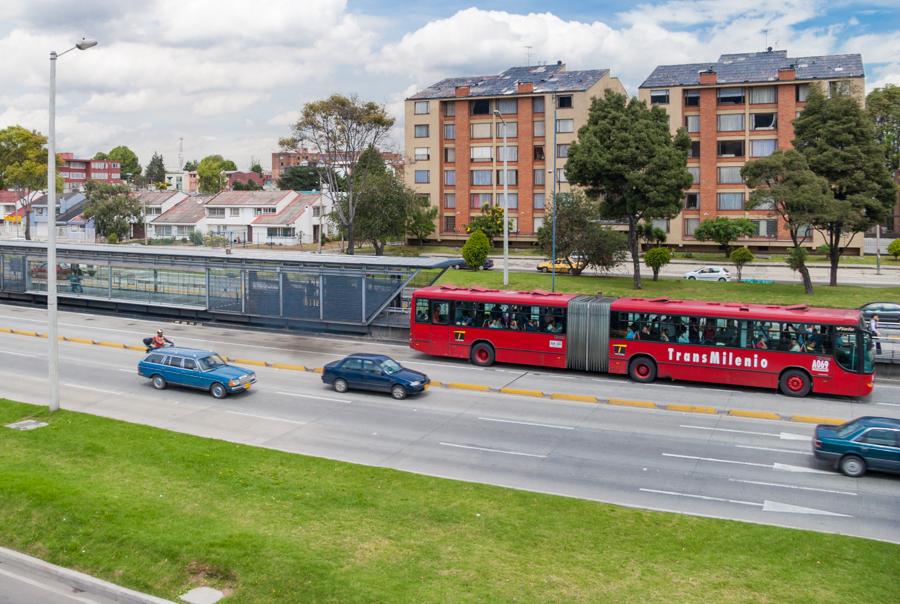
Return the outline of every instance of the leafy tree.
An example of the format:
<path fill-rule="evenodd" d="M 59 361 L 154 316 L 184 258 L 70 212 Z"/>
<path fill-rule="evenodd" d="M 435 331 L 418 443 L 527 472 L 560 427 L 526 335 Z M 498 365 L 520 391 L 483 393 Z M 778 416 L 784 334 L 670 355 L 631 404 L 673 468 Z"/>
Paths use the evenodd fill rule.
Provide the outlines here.
<path fill-rule="evenodd" d="M 199 163 L 197 168 L 198 176 L 198 186 L 200 194 L 215 194 L 221 191 L 225 188 L 227 180 L 224 174 L 224 169 L 225 161 L 221 155 L 211 155 L 203 158 Z"/>
<path fill-rule="evenodd" d="M 888 253 L 893 256 L 895 260 L 900 260 L 900 239 L 894 239 L 890 244 L 887 249 Z"/>
<path fill-rule="evenodd" d="M 277 181 L 278 188 L 282 190 L 307 191 L 319 191 L 321 187 L 320 174 L 317 168 L 309 166 L 293 166 L 284 170 Z"/>
<path fill-rule="evenodd" d="M 895 188 L 885 165 L 883 150 L 875 136 L 875 127 L 854 97 L 838 95 L 826 99 L 817 87 L 812 87 L 804 110 L 794 122 L 796 137 L 792 144 L 806 159 L 812 172 L 827 179 L 834 196 L 833 201 L 823 206 L 817 214 L 812 225 L 823 234 L 829 246 L 830 285 L 836 286 L 839 260 L 856 235 L 881 221 L 893 205 Z"/>
<path fill-rule="evenodd" d="M 643 240 L 648 244 L 653 244 L 654 242 L 658 246 L 662 245 L 667 240 L 667 235 L 666 231 L 658 227 L 653 226 L 652 223 L 648 223 L 643 223 L 637 225 L 637 234 L 638 238 Z"/>
<path fill-rule="evenodd" d="M 240 181 L 235 181 L 232 186 L 232 190 L 239 191 L 253 191 L 262 190 L 263 187 L 251 179 L 245 183 Z"/>
<path fill-rule="evenodd" d="M 717 218 L 702 221 L 695 231 L 694 235 L 697 240 L 704 241 L 712 240 L 718 244 L 728 257 L 731 243 L 742 237 L 752 236 L 756 230 L 753 223 L 749 219 L 737 218 L 715 217 Z"/>
<path fill-rule="evenodd" d="M 155 151 L 145 170 L 145 176 L 150 183 L 158 183 L 165 182 L 165 176 L 166 172 L 164 164 L 163 157 Z"/>
<path fill-rule="evenodd" d="M 237 164 L 233 161 L 228 159 L 224 159 L 222 163 L 223 169 L 225 171 L 237 171 Z"/>
<path fill-rule="evenodd" d="M 348 97 L 334 93 L 330 98 L 305 104 L 299 119 L 292 127 L 291 135 L 279 142 L 285 150 L 296 150 L 303 145 L 310 145 L 318 154 L 320 159 L 319 166 L 323 182 L 328 185 L 328 194 L 340 199 L 343 203 L 335 203 L 337 220 L 347 235 L 348 253 L 353 255 L 356 239 L 355 226 L 358 208 L 357 189 L 361 181 L 357 178 L 341 178 L 340 173 L 353 175 L 362 152 L 371 146 L 377 146 L 394 124 L 394 119 L 389 116 L 384 106 L 373 102 L 364 102 L 354 96 Z"/>
<path fill-rule="evenodd" d="M 141 221 L 143 216 L 141 204 L 131 193 L 128 186 L 124 184 L 110 184 L 88 181 L 85 186 L 86 205 L 83 214 L 86 218 L 94 220 L 96 231 L 102 236 L 106 237 L 108 241 L 120 241 L 128 237 L 132 225 Z"/>
<path fill-rule="evenodd" d="M 257 173 L 261 178 L 263 174 L 263 168 L 259 163 L 258 161 L 253 163 L 250 167 L 250 171 L 253 172 Z"/>
<path fill-rule="evenodd" d="M 731 262 L 735 265 L 739 283 L 742 279 L 742 270 L 745 265 L 753 261 L 755 257 L 749 249 L 744 245 L 733 250 L 730 255 Z"/>
<path fill-rule="evenodd" d="M 664 247 L 657 247 L 649 250 L 645 253 L 644 260 L 645 264 L 652 269 L 653 275 L 653 281 L 657 281 L 660 269 L 671 261 L 671 253 L 669 249 Z"/>
<path fill-rule="evenodd" d="M 37 132 L 16 125 L 0 130 L 0 188 L 8 188 L 16 191 L 25 204 L 25 238 L 31 240 L 30 227 L 31 203 L 29 193 L 35 190 L 43 190 L 47 187 L 48 151 L 45 147 L 47 140 L 45 136 Z M 57 177 L 56 187 L 58 192 L 62 190 L 62 179 Z"/>
<path fill-rule="evenodd" d="M 108 160 L 109 158 L 108 154 L 104 152 L 101 151 L 94 154 L 93 159 L 95 160 Z"/>
<path fill-rule="evenodd" d="M 503 207 L 496 205 L 485 204 L 482 208 L 482 214 L 473 218 L 470 223 L 466 226 L 466 232 L 471 233 L 481 229 L 491 242 L 502 236 L 503 232 Z M 511 220 L 508 227 L 511 231 Z"/>
<path fill-rule="evenodd" d="M 430 204 L 430 200 L 425 196 L 413 195 L 411 207 L 408 210 L 406 220 L 406 234 L 417 239 L 420 248 L 425 241 L 436 229 L 435 224 L 438 214 L 438 209 Z"/>
<path fill-rule="evenodd" d="M 601 210 L 604 217 L 625 220 L 628 225 L 628 246 L 632 256 L 634 289 L 641 289 L 638 225 L 644 219 L 673 218 L 680 212 L 684 190 L 692 184 L 692 177 L 685 167 L 691 140 L 683 128 L 673 137 L 670 132 L 668 115 L 659 107 L 649 108 L 642 102 L 608 90 L 604 98 L 592 100 L 587 123 L 579 130 L 577 140 L 570 146 L 566 167 L 566 174 L 570 182 L 584 187 L 590 197 L 601 199 Z"/>
<path fill-rule="evenodd" d="M 461 252 L 463 258 L 468 266 L 476 270 L 480 269 L 483 265 L 489 253 L 491 245 L 488 237 L 481 229 L 476 229 L 471 234 L 463 246 Z"/>
<path fill-rule="evenodd" d="M 866 100 L 867 113 L 875 126 L 875 138 L 884 149 L 886 166 L 892 173 L 900 168 L 900 86 L 888 84 L 883 88 L 878 88 L 869 93 Z"/>
<path fill-rule="evenodd" d="M 131 176 L 136 176 L 141 174 L 142 169 L 137 155 L 127 146 L 122 145 L 116 147 L 109 151 L 106 158 L 112 161 L 118 161 L 120 165 L 121 174 L 127 174 Z"/>
<path fill-rule="evenodd" d="M 188 160 L 183 167 L 183 171 L 187 172 L 194 171 L 198 169 L 199 163 L 197 160 Z"/>
<path fill-rule="evenodd" d="M 625 254 L 626 244 L 624 236 L 620 233 L 599 225 L 600 210 L 598 204 L 588 199 L 584 193 L 579 191 L 574 193 L 561 193 L 556 196 L 556 216 L 557 230 L 556 245 L 557 257 L 567 264 L 571 274 L 579 275 L 589 266 L 594 266 L 600 269 L 608 269 L 622 262 Z M 544 225 L 538 231 L 538 244 L 548 256 L 552 254 L 552 225 Z"/>
<path fill-rule="evenodd" d="M 748 210 L 768 206 L 783 221 L 789 233 L 794 249 L 801 248 L 811 236 L 811 227 L 822 208 L 830 206 L 835 199 L 827 181 L 810 170 L 804 156 L 795 150 L 777 151 L 769 156 L 748 162 L 741 170 L 742 177 L 749 187 L 753 188 L 747 206 Z M 806 294 L 813 295 L 813 286 L 804 255 L 794 253 L 792 268 L 800 273 Z"/>
<path fill-rule="evenodd" d="M 169 188 L 169 184 L 167 182 L 163 181 L 162 182 L 158 182 L 154 183 L 154 187 L 158 190 L 163 191 L 168 189 Z"/>

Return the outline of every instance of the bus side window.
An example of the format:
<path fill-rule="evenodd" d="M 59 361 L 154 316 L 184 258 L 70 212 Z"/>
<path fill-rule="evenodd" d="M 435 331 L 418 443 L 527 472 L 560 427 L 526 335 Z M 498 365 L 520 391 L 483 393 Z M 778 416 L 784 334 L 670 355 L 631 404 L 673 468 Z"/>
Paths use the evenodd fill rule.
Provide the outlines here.
<path fill-rule="evenodd" d="M 446 325 L 449 323 L 450 313 L 450 303 L 447 301 L 431 301 L 431 315 L 432 323 L 437 324 Z"/>
<path fill-rule="evenodd" d="M 612 312 L 611 330 L 610 337 L 620 339 L 625 337 L 627 329 L 627 313 L 621 312 Z"/>
<path fill-rule="evenodd" d="M 457 301 L 454 305 L 455 315 L 454 324 L 458 326 L 475 326 L 475 305 L 471 302 Z"/>
<path fill-rule="evenodd" d="M 416 323 L 429 323 L 429 299 L 419 298 L 416 300 L 415 311 Z"/>

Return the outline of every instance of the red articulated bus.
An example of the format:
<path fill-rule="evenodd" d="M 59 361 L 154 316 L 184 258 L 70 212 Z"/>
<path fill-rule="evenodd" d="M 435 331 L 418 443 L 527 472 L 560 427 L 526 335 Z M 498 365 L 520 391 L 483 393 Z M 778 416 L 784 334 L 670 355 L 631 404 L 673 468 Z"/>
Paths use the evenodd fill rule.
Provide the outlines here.
<path fill-rule="evenodd" d="M 872 338 L 858 310 L 673 300 L 665 298 L 615 298 L 535 291 L 525 292 L 437 286 L 414 291 L 410 326 L 410 347 L 427 354 L 469 359 L 474 365 L 487 366 L 499 362 L 629 375 L 632 380 L 646 384 L 660 378 L 778 389 L 789 396 L 804 396 L 812 392 L 856 397 L 870 395 L 874 385 L 874 354 Z"/>

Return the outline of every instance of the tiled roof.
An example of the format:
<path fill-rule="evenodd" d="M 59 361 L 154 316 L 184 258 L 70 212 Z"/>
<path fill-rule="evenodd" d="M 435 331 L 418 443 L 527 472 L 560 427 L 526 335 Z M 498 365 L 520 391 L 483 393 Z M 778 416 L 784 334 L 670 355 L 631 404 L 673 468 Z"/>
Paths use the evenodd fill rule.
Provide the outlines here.
<path fill-rule="evenodd" d="M 179 193 L 179 191 L 140 191 L 135 194 L 135 196 L 142 205 L 151 206 L 161 206 L 163 203 Z"/>
<path fill-rule="evenodd" d="M 198 196 L 186 198 L 152 220 L 152 224 L 194 225 L 205 217 L 205 204 L 212 198 L 209 196 Z"/>
<path fill-rule="evenodd" d="M 297 199 L 293 201 L 280 212 L 276 214 L 262 214 L 256 217 L 251 224 L 255 226 L 289 226 L 295 223 L 298 218 L 304 213 L 307 208 L 319 202 L 321 196 L 318 194 L 301 194 Z"/>
<path fill-rule="evenodd" d="M 207 203 L 210 207 L 229 206 L 248 206 L 252 207 L 267 206 L 272 206 L 276 205 L 288 195 L 294 195 L 293 191 L 274 190 L 276 191 L 224 191 L 217 194 Z"/>
<path fill-rule="evenodd" d="M 80 196 L 83 197 L 83 193 L 75 191 L 73 192 L 65 193 L 57 196 L 57 204 L 69 201 L 71 198 Z M 38 196 L 34 197 L 31 204 L 33 206 L 47 206 L 47 197 L 46 193 L 43 193 Z"/>
<path fill-rule="evenodd" d="M 16 191 L 4 190 L 0 190 L 0 203 L 5 204 L 10 204 L 18 202 L 21 197 L 20 193 Z"/>
<path fill-rule="evenodd" d="M 778 80 L 778 69 L 793 67 L 796 71 L 796 81 L 856 77 L 864 77 L 864 71 L 861 54 L 832 55 L 790 58 L 784 50 L 763 52 L 730 54 L 721 55 L 717 62 L 658 66 L 639 88 L 668 86 L 699 85 L 699 72 L 711 69 L 717 73 L 717 84 L 742 83 L 760 83 Z"/>
<path fill-rule="evenodd" d="M 77 219 L 84 210 L 87 200 L 84 199 L 75 203 L 64 212 L 60 213 L 57 217 L 57 223 L 66 223 Z"/>
<path fill-rule="evenodd" d="M 513 67 L 498 75 L 459 77 L 444 79 L 409 97 L 408 100 L 454 98 L 457 86 L 470 86 L 469 97 L 492 97 L 516 94 L 516 82 L 533 82 L 534 93 L 545 93 L 587 90 L 608 73 L 609 69 L 603 69 L 576 71 L 566 71 L 563 64 Z"/>

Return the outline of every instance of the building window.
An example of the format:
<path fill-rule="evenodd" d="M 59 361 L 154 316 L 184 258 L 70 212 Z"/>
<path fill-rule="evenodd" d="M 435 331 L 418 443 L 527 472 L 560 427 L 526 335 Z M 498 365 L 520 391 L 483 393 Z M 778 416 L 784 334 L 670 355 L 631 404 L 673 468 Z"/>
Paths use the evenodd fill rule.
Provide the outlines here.
<path fill-rule="evenodd" d="M 430 183 L 430 170 L 415 170 L 414 181 L 417 184 L 426 184 Z"/>
<path fill-rule="evenodd" d="M 426 161 L 430 159 L 430 152 L 428 147 L 418 147 L 414 149 L 414 159 L 417 161 Z"/>
<path fill-rule="evenodd" d="M 730 166 L 726 167 L 718 167 L 718 182 L 722 184 L 739 184 L 743 182 L 740 173 L 740 166 Z"/>
<path fill-rule="evenodd" d="M 239 218 L 241 213 L 240 208 L 229 208 L 229 217 L 232 218 Z"/>
<path fill-rule="evenodd" d="M 533 217 L 533 233 L 537 233 L 544 225 L 544 216 Z"/>
<path fill-rule="evenodd" d="M 567 158 L 570 144 L 557 144 L 557 153 L 556 158 Z"/>
<path fill-rule="evenodd" d="M 517 99 L 502 99 L 497 101 L 497 107 L 498 111 L 502 114 L 517 114 Z"/>
<path fill-rule="evenodd" d="M 267 227 L 267 238 L 295 238 L 295 231 L 294 227 Z"/>
<path fill-rule="evenodd" d="M 568 183 L 564 168 L 558 168 L 556 171 L 556 183 Z"/>
<path fill-rule="evenodd" d="M 498 161 L 502 161 L 505 159 L 511 162 L 518 161 L 518 146 L 514 145 L 508 145 L 504 147 L 502 145 L 497 147 L 497 155 Z"/>
<path fill-rule="evenodd" d="M 688 172 L 692 175 L 693 179 L 693 183 L 695 184 L 699 183 L 700 179 L 700 168 L 697 166 L 688 166 L 687 168 Z"/>
<path fill-rule="evenodd" d="M 508 193 L 508 209 L 518 209 L 518 193 Z M 505 195 L 501 192 L 497 194 L 497 202 L 500 207 L 503 207 L 504 196 Z"/>
<path fill-rule="evenodd" d="M 719 210 L 739 210 L 743 209 L 744 195 L 742 192 L 721 192 L 717 194 L 717 206 Z"/>
<path fill-rule="evenodd" d="M 517 137 L 517 122 L 508 122 L 504 125 L 503 121 L 502 122 L 497 123 L 497 137 L 502 138 L 505 131 L 508 138 Z"/>
<path fill-rule="evenodd" d="M 502 170 L 497 170 L 497 185 L 499 186 L 504 184 L 504 173 L 508 171 L 509 177 L 509 186 L 517 186 L 517 180 L 518 169 L 510 169 L 505 171 L 501 169 Z"/>
<path fill-rule="evenodd" d="M 474 186 L 490 186 L 492 183 L 492 170 L 470 170 L 470 184 Z"/>
<path fill-rule="evenodd" d="M 776 151 L 777 147 L 777 139 L 760 139 L 760 140 L 751 140 L 751 157 L 767 157 Z"/>
<path fill-rule="evenodd" d="M 654 219 L 650 222 L 654 228 L 662 230 L 667 233 L 671 232 L 670 231 L 669 219 Z"/>
<path fill-rule="evenodd" d="M 448 215 L 443 217 L 443 231 L 448 233 L 452 233 L 456 231 L 456 217 L 452 215 Z"/>
<path fill-rule="evenodd" d="M 750 104 L 773 104 L 777 102 L 777 89 L 773 86 L 768 87 L 756 87 L 750 88 Z"/>
<path fill-rule="evenodd" d="M 541 145 L 535 145 L 533 151 L 533 156 L 534 160 L 538 161 L 542 161 L 545 159 L 544 152 L 544 147 Z"/>
<path fill-rule="evenodd" d="M 207 208 L 207 216 L 211 218 L 225 218 L 225 208 Z"/>
<path fill-rule="evenodd" d="M 700 90 L 686 90 L 684 94 L 684 106 L 700 106 Z"/>
<path fill-rule="evenodd" d="M 455 116 L 455 105 L 456 105 L 455 101 L 449 101 L 444 103 L 444 116 L 449 117 Z"/>
<path fill-rule="evenodd" d="M 717 127 L 718 131 L 744 131 L 744 114 L 719 114 L 717 117 Z"/>
<path fill-rule="evenodd" d="M 732 104 L 730 105 L 744 104 L 745 100 L 744 92 L 744 88 L 720 88 L 717 92 L 718 103 L 721 105 L 725 105 Z"/>
<path fill-rule="evenodd" d="M 277 209 L 273 207 L 265 207 L 263 208 L 254 208 L 255 215 L 272 214 L 276 213 Z"/>
<path fill-rule="evenodd" d="M 455 193 L 444 193 L 444 209 L 455 209 L 456 205 L 456 197 Z"/>
<path fill-rule="evenodd" d="M 492 193 L 474 193 L 470 195 L 470 209 L 482 209 L 486 205 L 492 205 Z"/>
<path fill-rule="evenodd" d="M 535 192 L 533 195 L 533 209 L 545 209 L 546 195 L 544 192 Z"/>
<path fill-rule="evenodd" d="M 455 124 L 444 124 L 443 126 L 444 138 L 447 140 L 451 140 L 455 139 Z"/>
<path fill-rule="evenodd" d="M 773 112 L 774 113 L 757 113 L 751 114 L 751 130 L 770 130 L 776 127 L 777 114 Z"/>
<path fill-rule="evenodd" d="M 108 173 L 106 172 L 92 172 L 90 176 L 94 179 L 107 179 L 108 177 Z"/>
<path fill-rule="evenodd" d="M 455 163 L 455 147 L 444 147 L 444 161 L 447 163 Z"/>
<path fill-rule="evenodd" d="M 493 159 L 492 146 L 472 146 L 470 149 L 470 158 L 472 162 L 488 162 Z"/>
<path fill-rule="evenodd" d="M 570 133 L 574 132 L 574 119 L 557 119 L 556 124 L 557 129 L 555 130 L 559 133 Z"/>
<path fill-rule="evenodd" d="M 418 115 L 429 114 L 429 105 L 428 101 L 416 101 L 414 104 L 414 114 Z"/>
<path fill-rule="evenodd" d="M 451 186 L 456 184 L 456 170 L 444 170 L 444 185 Z"/>
<path fill-rule="evenodd" d="M 491 138 L 491 124 L 488 122 L 479 122 L 471 124 L 470 128 L 471 138 Z"/>
<path fill-rule="evenodd" d="M 851 81 L 841 80 L 843 81 L 833 81 L 829 83 L 829 97 L 850 96 L 852 92 Z"/>
<path fill-rule="evenodd" d="M 557 97 L 557 108 L 573 108 L 573 99 L 572 95 L 561 95 Z"/>
<path fill-rule="evenodd" d="M 417 138 L 427 138 L 429 135 L 429 125 L 425 124 L 414 125 L 414 136 Z"/>
<path fill-rule="evenodd" d="M 533 170 L 533 185 L 545 185 L 545 170 L 542 168 L 538 168 Z"/>
<path fill-rule="evenodd" d="M 719 157 L 744 157 L 744 140 L 721 140 L 717 142 L 717 153 Z"/>
<path fill-rule="evenodd" d="M 545 98 L 542 96 L 538 97 L 533 97 L 532 100 L 533 108 L 532 106 L 533 113 L 544 113 L 545 109 Z"/>
<path fill-rule="evenodd" d="M 651 105 L 665 105 L 669 104 L 669 89 L 660 89 L 658 90 L 651 90 L 650 95 L 650 99 Z"/>
<path fill-rule="evenodd" d="M 470 102 L 471 112 L 472 115 L 490 115 L 490 101 L 485 99 L 481 99 L 479 100 L 474 100 Z"/>
<path fill-rule="evenodd" d="M 689 133 L 695 133 L 700 131 L 700 115 L 689 115 L 685 117 L 685 127 Z"/>
<path fill-rule="evenodd" d="M 699 193 L 694 192 L 686 193 L 684 204 L 685 209 L 699 209 Z"/>
<path fill-rule="evenodd" d="M 154 232 L 156 236 L 161 237 L 167 237 L 171 236 L 172 231 L 172 227 L 168 225 L 154 225 Z"/>
<path fill-rule="evenodd" d="M 700 218 L 685 218 L 683 221 L 684 235 L 686 236 L 693 237 L 695 232 L 698 227 L 700 222 Z"/>
<path fill-rule="evenodd" d="M 693 159 L 700 158 L 700 141 L 692 139 L 688 157 Z"/>
<path fill-rule="evenodd" d="M 764 238 L 775 238 L 777 235 L 777 220 L 753 220 L 756 227 L 756 232 L 755 237 Z"/>
<path fill-rule="evenodd" d="M 804 102 L 807 100 L 809 92 L 809 84 L 797 84 L 796 87 L 796 93 L 795 98 L 797 102 Z"/>
<path fill-rule="evenodd" d="M 533 126 L 533 133 L 535 137 L 541 136 L 545 136 L 545 120 L 535 120 Z"/>
<path fill-rule="evenodd" d="M 518 233 L 518 218 L 515 216 L 511 216 L 509 219 L 509 233 Z"/>

